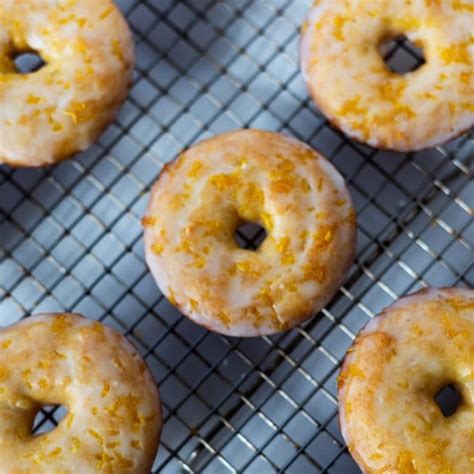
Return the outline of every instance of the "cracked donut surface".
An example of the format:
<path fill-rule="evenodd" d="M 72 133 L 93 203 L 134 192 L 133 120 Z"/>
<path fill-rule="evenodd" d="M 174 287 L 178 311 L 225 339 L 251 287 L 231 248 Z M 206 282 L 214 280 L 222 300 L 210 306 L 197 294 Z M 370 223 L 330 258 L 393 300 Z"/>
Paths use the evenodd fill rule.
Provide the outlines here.
<path fill-rule="evenodd" d="M 279 134 L 256 130 L 240 130 L 206 140 L 186 151 L 164 169 L 153 189 L 147 213 L 143 220 L 147 262 L 162 292 L 191 319 L 213 331 L 236 336 L 255 336 L 289 329 L 319 311 L 332 297 L 342 283 L 354 256 L 356 235 L 354 209 L 343 179 L 328 161 L 309 147 L 293 139 Z M 234 233 L 240 222 L 256 222 L 266 229 L 267 237 L 256 251 L 239 248 L 234 239 Z"/>
<path fill-rule="evenodd" d="M 120 12 L 111 0 L 0 0 L 0 161 L 14 166 L 43 166 L 59 161 L 87 148 L 112 121 L 126 96 L 131 82 L 133 65 L 133 45 L 130 31 Z M 17 54 L 30 51 L 37 52 L 45 62 L 44 66 L 35 72 L 24 74 L 18 73 L 13 60 Z"/>
<path fill-rule="evenodd" d="M 301 51 L 302 71 L 311 94 L 321 111 L 347 135 L 378 148 L 385 148 L 401 151 L 417 150 L 435 146 L 459 135 L 474 125 L 474 39 L 472 26 L 474 22 L 474 3 L 470 0 L 399 0 L 395 1 L 343 0 L 317 0 L 311 10 L 302 32 Z M 385 64 L 380 50 L 384 42 L 403 35 L 423 50 L 426 62 L 417 70 L 403 74 L 393 73 Z"/>
<path fill-rule="evenodd" d="M 118 332 L 99 323 L 74 314 L 44 314 L 30 317 L 8 328 L 0 330 L 0 473 L 5 474 L 73 474 L 80 473 L 129 474 L 150 472 L 158 445 L 162 422 L 161 407 L 157 388 L 145 364 L 133 346 Z M 33 420 L 43 405 L 62 405 L 69 411 L 53 431 L 39 435 L 32 435 Z"/>
<path fill-rule="evenodd" d="M 381 315 L 370 321 L 357 337 L 344 362 L 339 379 L 340 428 L 350 451 L 364 473 L 406 474 L 411 473 L 442 473 L 463 474 L 474 471 L 474 290 L 457 288 L 423 290 L 402 299 L 383 311 Z M 445 417 L 434 398 L 445 385 L 455 386 L 462 400 L 455 413 Z"/>

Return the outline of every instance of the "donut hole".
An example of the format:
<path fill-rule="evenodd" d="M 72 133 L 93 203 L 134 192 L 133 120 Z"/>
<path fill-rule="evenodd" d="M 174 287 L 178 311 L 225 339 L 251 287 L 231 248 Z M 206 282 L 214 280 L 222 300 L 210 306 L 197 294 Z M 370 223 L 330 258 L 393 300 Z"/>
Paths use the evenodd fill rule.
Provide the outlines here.
<path fill-rule="evenodd" d="M 264 227 L 257 223 L 252 221 L 242 220 L 239 224 L 234 233 L 234 239 L 236 243 L 239 248 L 248 250 L 255 251 L 259 248 L 267 237 L 267 233 Z"/>
<path fill-rule="evenodd" d="M 68 412 L 67 408 L 62 405 L 45 405 L 40 408 L 36 414 L 33 424 L 32 429 L 32 434 L 37 435 L 48 433 L 54 430 L 58 425 L 62 419 L 64 419 Z"/>
<path fill-rule="evenodd" d="M 434 398 L 436 403 L 438 406 L 444 417 L 449 417 L 455 414 L 463 400 L 461 394 L 456 387 L 452 384 L 447 384 L 442 387 L 437 393 Z"/>
<path fill-rule="evenodd" d="M 15 66 L 16 70 L 19 74 L 30 74 L 38 71 L 44 67 L 46 63 L 39 53 L 35 51 L 29 51 L 25 52 L 19 52 L 18 54 L 14 55 L 12 59 Z"/>
<path fill-rule="evenodd" d="M 426 61 L 422 48 L 416 45 L 404 35 L 396 35 L 398 36 L 385 38 L 379 45 L 379 51 L 384 61 L 386 66 L 391 72 L 399 75 L 403 75 L 418 70 Z"/>

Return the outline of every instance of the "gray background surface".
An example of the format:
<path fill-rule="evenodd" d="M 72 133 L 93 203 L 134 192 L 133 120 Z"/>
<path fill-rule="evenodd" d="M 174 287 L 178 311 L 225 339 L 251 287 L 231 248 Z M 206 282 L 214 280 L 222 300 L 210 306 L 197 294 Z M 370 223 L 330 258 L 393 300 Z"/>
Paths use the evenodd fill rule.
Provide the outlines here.
<path fill-rule="evenodd" d="M 155 472 L 245 473 L 359 473 L 346 450 L 337 424 L 336 379 L 340 362 L 358 330 L 383 308 L 400 296 L 426 286 L 474 285 L 473 249 L 474 243 L 472 162 L 474 142 L 472 133 L 437 149 L 407 155 L 375 151 L 353 143 L 329 126 L 310 101 L 298 67 L 298 33 L 309 4 L 309 0 L 143 0 L 120 0 L 135 35 L 138 62 L 131 94 L 116 121 L 94 146 L 79 157 L 46 170 L 15 170 L 0 166 L 0 325 L 4 326 L 31 314 L 49 311 L 76 311 L 118 328 L 135 343 L 152 370 L 160 387 L 166 422 Z M 285 132 L 306 142 L 327 156 L 347 179 L 358 213 L 358 253 L 348 280 L 325 310 L 298 329 L 272 337 L 238 340 L 209 333 L 183 318 L 160 294 L 144 264 L 141 222 L 149 190 L 164 164 L 186 147 L 205 137 L 239 127 L 256 127 Z M 49 430 L 61 416 L 61 410 L 47 408 L 37 417 L 37 431 Z M 399 43 L 390 50 L 391 62 L 417 63 L 409 45 Z M 250 246 L 255 237 L 250 230 L 240 237 Z"/>

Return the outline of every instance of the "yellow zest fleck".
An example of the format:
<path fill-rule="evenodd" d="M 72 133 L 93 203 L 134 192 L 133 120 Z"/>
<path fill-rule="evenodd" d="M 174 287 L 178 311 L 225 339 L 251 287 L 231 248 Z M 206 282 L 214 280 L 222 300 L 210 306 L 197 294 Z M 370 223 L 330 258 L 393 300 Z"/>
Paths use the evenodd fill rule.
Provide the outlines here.
<path fill-rule="evenodd" d="M 4 367 L 0 367 L 0 382 L 2 382 L 6 380 L 9 376 L 10 372 L 8 368 Z"/>
<path fill-rule="evenodd" d="M 62 359 L 66 359 L 67 358 L 66 355 L 63 354 L 56 349 L 55 348 L 54 352 L 57 357 Z"/>
<path fill-rule="evenodd" d="M 5 341 L 1 344 L 2 349 L 7 349 L 11 346 L 12 342 L 12 340 L 10 339 Z"/>
<path fill-rule="evenodd" d="M 104 466 L 112 461 L 114 461 L 114 458 L 105 452 L 103 452 L 100 454 L 95 455 L 95 459 L 97 460 L 96 467 L 98 471 L 103 471 Z"/>
<path fill-rule="evenodd" d="M 383 456 L 382 455 L 378 453 L 375 453 L 370 456 L 370 459 L 374 460 L 378 460 L 383 459 Z"/>
<path fill-rule="evenodd" d="M 231 322 L 231 318 L 229 316 L 226 312 L 219 312 L 217 316 L 221 323 L 228 327 L 229 326 Z"/>
<path fill-rule="evenodd" d="M 75 417 L 73 413 L 69 413 L 67 417 L 67 423 L 66 425 L 68 429 L 71 429 Z"/>
<path fill-rule="evenodd" d="M 192 298 L 189 299 L 191 307 L 193 310 L 197 310 L 198 306 L 198 302 L 194 299 Z"/>
<path fill-rule="evenodd" d="M 173 290 L 170 286 L 168 289 L 169 294 L 167 298 L 172 305 L 177 306 L 178 304 L 177 300 L 176 300 L 174 291 Z"/>
<path fill-rule="evenodd" d="M 101 393 L 101 397 L 104 398 L 106 397 L 110 390 L 110 385 L 106 382 L 103 383 L 103 388 Z"/>
<path fill-rule="evenodd" d="M 353 115 L 360 115 L 365 113 L 367 110 L 359 105 L 360 101 L 360 97 L 357 96 L 344 102 L 342 106 L 337 113 L 342 116 Z M 320 182 L 322 179 L 320 177 Z"/>
<path fill-rule="evenodd" d="M 177 210 L 184 207 L 186 203 L 190 196 L 190 192 L 187 190 L 185 192 L 179 193 L 178 193 L 172 197 L 171 206 L 174 210 Z"/>
<path fill-rule="evenodd" d="M 49 385 L 48 379 L 42 378 L 40 380 L 39 378 L 38 384 L 41 389 L 46 389 Z"/>
<path fill-rule="evenodd" d="M 340 199 L 336 201 L 335 204 L 338 207 L 340 207 L 346 204 L 347 201 L 344 199 Z"/>
<path fill-rule="evenodd" d="M 113 449 L 119 446 L 120 446 L 121 443 L 117 441 L 115 442 L 110 442 L 106 444 L 106 447 L 110 449 Z"/>
<path fill-rule="evenodd" d="M 38 368 L 45 369 L 49 368 L 51 365 L 50 361 L 44 360 L 40 360 L 38 364 Z"/>
<path fill-rule="evenodd" d="M 241 169 L 245 169 L 247 167 L 248 163 L 248 159 L 245 157 L 241 157 L 238 162 L 238 167 Z"/>
<path fill-rule="evenodd" d="M 104 20 L 105 19 L 112 13 L 113 9 L 112 5 L 111 7 L 109 7 L 100 13 L 99 18 L 100 20 Z"/>
<path fill-rule="evenodd" d="M 461 1 L 462 0 L 453 0 L 453 8 L 455 11 L 459 11 L 474 12 L 474 4 Z"/>
<path fill-rule="evenodd" d="M 334 19 L 334 24 L 333 35 L 338 41 L 342 41 L 344 40 L 344 36 L 343 31 L 345 25 L 350 19 L 351 18 L 347 16 L 337 15 Z"/>
<path fill-rule="evenodd" d="M 290 246 L 291 242 L 289 236 L 284 237 L 280 238 L 276 245 L 276 249 L 281 255 L 281 263 L 286 265 L 295 263 L 294 253 L 291 251 Z"/>
<path fill-rule="evenodd" d="M 410 30 L 418 29 L 420 26 L 420 19 L 416 17 L 399 16 L 401 17 L 391 18 L 387 21 L 397 29 L 405 31 Z"/>
<path fill-rule="evenodd" d="M 134 467 L 134 462 L 130 459 L 124 457 L 120 452 L 116 452 L 116 461 L 119 468 L 123 470 L 128 469 L 130 469 Z"/>
<path fill-rule="evenodd" d="M 261 275 L 261 271 L 258 267 L 257 263 L 250 260 L 243 260 L 243 261 L 236 262 L 235 267 L 239 272 L 244 274 L 249 278 L 255 279 L 260 277 Z"/>
<path fill-rule="evenodd" d="M 397 459 L 397 467 L 399 471 L 399 472 L 403 472 L 405 474 L 415 474 L 418 472 L 413 463 L 412 457 L 408 451 L 405 451 L 400 454 Z"/>
<path fill-rule="evenodd" d="M 229 174 L 218 174 L 210 177 L 210 183 L 220 191 L 223 191 L 229 188 L 240 184 L 240 180 L 237 175 Z"/>
<path fill-rule="evenodd" d="M 144 449 L 143 448 L 141 441 L 137 440 L 132 440 L 131 442 L 131 446 L 135 449 L 140 451 Z"/>
<path fill-rule="evenodd" d="M 319 177 L 317 184 L 317 191 L 320 192 L 322 191 L 324 183 L 324 181 L 322 177 Z"/>
<path fill-rule="evenodd" d="M 294 163 L 290 160 L 281 155 L 277 154 L 279 161 L 275 169 L 270 172 L 270 189 L 274 192 L 288 194 L 295 186 L 296 178 L 293 172 L 295 168 Z"/>
<path fill-rule="evenodd" d="M 355 211 L 352 207 L 351 209 L 347 215 L 345 222 L 350 225 L 355 225 L 357 222 L 357 216 Z"/>
<path fill-rule="evenodd" d="M 267 232 L 272 230 L 273 228 L 273 223 L 272 216 L 268 213 L 264 211 L 263 211 L 260 213 L 263 224 L 264 227 Z"/>
<path fill-rule="evenodd" d="M 151 215 L 149 216 L 145 216 L 143 217 L 141 222 L 143 227 L 151 227 L 155 225 L 156 221 L 156 217 Z"/>
<path fill-rule="evenodd" d="M 92 436 L 99 441 L 100 444 L 102 444 L 104 443 L 104 439 L 103 438 L 97 431 L 92 428 L 87 429 L 87 431 L 91 436 Z"/>
<path fill-rule="evenodd" d="M 261 207 L 264 203 L 264 194 L 262 190 L 259 186 L 254 183 L 248 183 L 243 190 L 243 197 L 247 207 L 251 210 L 257 206 Z"/>
<path fill-rule="evenodd" d="M 467 85 L 470 85 L 472 82 L 472 78 L 474 74 L 471 72 L 461 72 L 460 74 L 460 78 L 461 82 Z"/>
<path fill-rule="evenodd" d="M 120 43 L 116 38 L 112 42 L 112 51 L 113 55 L 117 57 L 122 64 L 126 64 L 126 60 L 122 49 Z"/>
<path fill-rule="evenodd" d="M 107 430 L 107 435 L 110 436 L 116 436 L 120 434 L 120 431 L 115 429 L 110 429 L 112 430 Z"/>
<path fill-rule="evenodd" d="M 53 112 L 50 112 L 48 115 L 48 123 L 50 124 L 52 131 L 57 132 L 64 130 L 64 126 L 53 118 Z"/>
<path fill-rule="evenodd" d="M 58 447 L 49 453 L 49 457 L 51 458 L 55 458 L 59 456 L 62 452 L 62 448 L 60 447 Z"/>
<path fill-rule="evenodd" d="M 98 412 L 98 408 L 95 406 L 94 405 L 91 409 L 91 413 L 93 416 L 97 416 Z"/>
<path fill-rule="evenodd" d="M 175 248 L 176 252 L 182 252 L 187 253 L 193 255 L 193 253 L 194 255 L 193 244 L 191 240 L 187 238 L 183 238 L 182 240 L 181 238 L 180 244 Z"/>
<path fill-rule="evenodd" d="M 204 268 L 206 265 L 207 261 L 205 257 L 201 255 L 196 255 L 194 259 L 194 260 L 193 264 L 195 268 L 200 269 Z"/>
<path fill-rule="evenodd" d="M 364 372 L 354 363 L 350 365 L 344 370 L 342 370 L 338 377 L 338 385 L 339 391 L 343 387 L 348 379 L 354 377 L 362 379 L 366 379 Z"/>
<path fill-rule="evenodd" d="M 325 267 L 320 265 L 315 262 L 315 263 L 303 265 L 304 277 L 307 280 L 314 280 L 319 283 L 323 283 L 326 277 L 327 272 Z"/>
<path fill-rule="evenodd" d="M 26 100 L 26 103 L 29 104 L 38 104 L 44 102 L 44 99 L 39 96 L 33 94 L 29 94 Z"/>
<path fill-rule="evenodd" d="M 92 118 L 93 114 L 90 106 L 85 102 L 73 100 L 69 104 L 68 108 L 63 111 L 64 114 L 70 117 L 75 125 L 85 122 Z"/>
<path fill-rule="evenodd" d="M 468 299 L 466 300 L 458 298 L 452 297 L 453 298 L 448 298 L 444 301 L 450 306 L 457 311 L 464 311 L 474 309 L 474 299 Z"/>
<path fill-rule="evenodd" d="M 30 383 L 29 378 L 30 377 L 32 372 L 31 369 L 25 369 L 22 373 L 22 375 L 23 379 L 29 388 L 32 389 L 33 387 L 34 386 Z"/>
<path fill-rule="evenodd" d="M 191 166 L 188 171 L 187 174 L 188 177 L 192 178 L 196 178 L 200 175 L 203 168 L 203 166 L 202 162 L 198 161 L 195 161 Z"/>
<path fill-rule="evenodd" d="M 301 183 L 303 191 L 303 192 L 307 193 L 311 191 L 311 188 L 308 182 L 305 178 L 301 178 Z"/>
<path fill-rule="evenodd" d="M 458 43 L 440 50 L 440 56 L 443 61 L 447 64 L 451 63 L 455 63 L 470 64 L 469 44 L 467 41 L 462 43 Z"/>
<path fill-rule="evenodd" d="M 74 437 L 71 439 L 72 445 L 71 451 L 74 452 L 80 449 L 81 445 L 81 442 L 79 438 L 75 437 Z"/>
<path fill-rule="evenodd" d="M 413 324 L 412 328 L 412 332 L 418 336 L 422 336 L 424 333 L 423 329 L 417 324 Z"/>
<path fill-rule="evenodd" d="M 332 241 L 335 235 L 337 227 L 336 224 L 322 224 L 315 233 L 313 237 L 315 245 L 318 249 L 322 249 L 328 246 Z"/>
<path fill-rule="evenodd" d="M 161 255 L 164 249 L 164 246 L 161 244 L 157 242 L 155 242 L 152 246 L 151 248 L 152 252 L 156 255 Z"/>

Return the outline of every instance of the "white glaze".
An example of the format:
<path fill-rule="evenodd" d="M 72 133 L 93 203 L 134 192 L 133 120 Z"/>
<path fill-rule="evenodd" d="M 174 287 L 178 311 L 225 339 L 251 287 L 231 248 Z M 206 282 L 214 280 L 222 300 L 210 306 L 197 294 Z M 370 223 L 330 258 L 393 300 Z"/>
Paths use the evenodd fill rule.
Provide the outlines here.
<path fill-rule="evenodd" d="M 120 12 L 111 0 L 0 0 L 0 161 L 14 166 L 42 166 L 61 160 L 87 148 L 111 121 L 125 98 L 131 81 L 133 65 L 133 45 L 130 31 Z M 37 72 L 30 74 L 18 74 L 11 59 L 15 52 L 31 48 L 39 52 L 47 64 Z"/>
<path fill-rule="evenodd" d="M 474 424 L 474 290 L 461 288 L 424 289 L 397 301 L 368 323 L 360 333 L 345 359 L 339 380 L 339 415 L 341 431 L 349 449 L 364 473 L 381 472 L 392 474 L 410 472 L 449 472 L 463 474 L 471 471 L 474 452 L 470 430 Z M 447 383 L 455 383 L 462 392 L 464 403 L 452 417 L 444 418 L 433 398 L 439 389 Z"/>
<path fill-rule="evenodd" d="M 338 289 L 354 256 L 355 236 L 355 214 L 344 180 L 329 162 L 302 143 L 278 134 L 254 130 L 245 130 L 222 135 L 203 142 L 184 153 L 163 172 L 153 189 L 145 224 L 145 243 L 147 262 L 162 292 L 193 320 L 214 331 L 236 336 L 254 336 L 272 333 L 292 327 L 321 309 Z M 267 238 L 257 252 L 242 250 L 235 245 L 232 234 L 240 218 L 261 223 L 268 232 Z M 217 179 L 235 179 L 236 184 L 220 190 L 212 183 Z M 324 276 L 318 280 L 308 274 L 308 269 L 322 268 Z M 210 220 L 215 229 L 207 234 L 204 226 L 197 223 L 199 219 Z M 177 199 L 183 191 L 187 193 L 186 201 L 176 208 Z M 188 176 L 194 166 L 200 167 L 198 175 Z M 327 241 L 320 239 L 323 232 L 327 232 Z M 183 251 L 183 241 L 189 247 Z M 152 249 L 158 243 L 158 252 Z"/>
<path fill-rule="evenodd" d="M 118 332 L 97 322 L 72 314 L 43 314 L 28 318 L 8 328 L 0 330 L 0 472 L 5 473 L 65 474 L 92 473 L 140 474 L 150 471 L 157 449 L 162 423 L 159 395 L 151 375 L 134 347 Z M 46 404 L 62 404 L 69 412 L 54 431 L 40 436 L 31 435 L 31 424 L 39 408 Z"/>
<path fill-rule="evenodd" d="M 472 26 L 474 22 L 474 2 L 467 0 L 433 2 L 429 0 L 374 2 L 363 0 L 345 1 L 319 0 L 311 10 L 301 39 L 301 63 L 303 75 L 314 100 L 325 115 L 349 136 L 376 147 L 407 151 L 432 147 L 453 138 L 474 125 L 474 45 L 472 41 Z M 427 61 L 418 71 L 402 75 L 391 73 L 384 64 L 378 49 L 382 40 L 404 33 L 411 41 L 422 44 Z"/>

